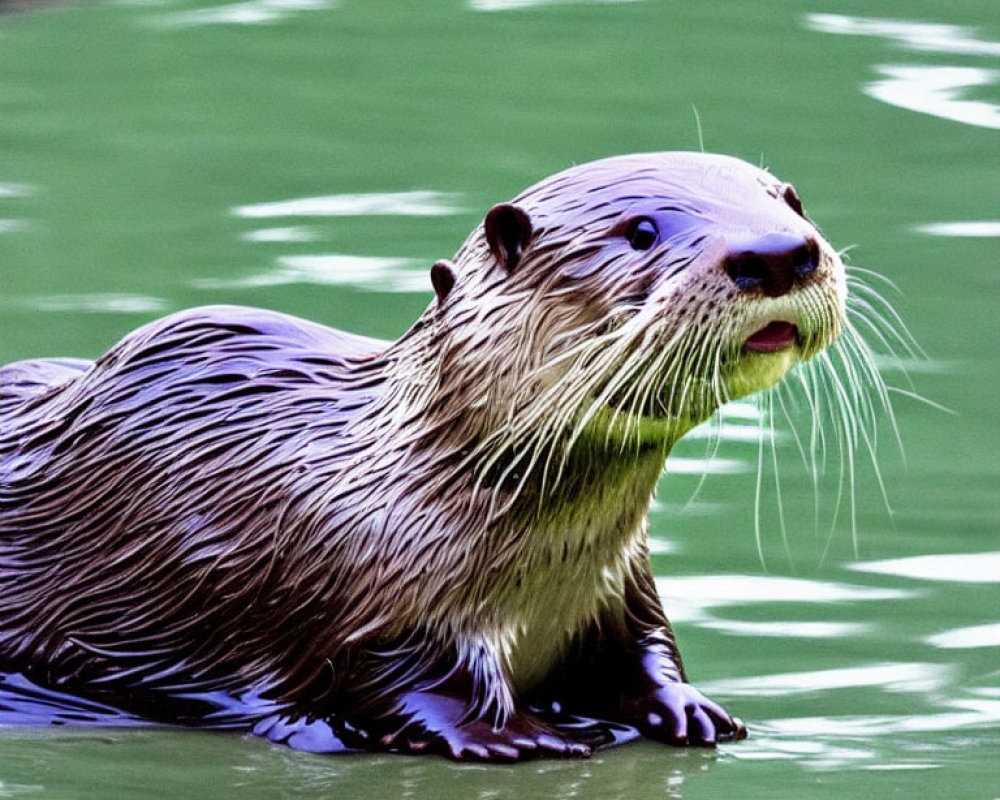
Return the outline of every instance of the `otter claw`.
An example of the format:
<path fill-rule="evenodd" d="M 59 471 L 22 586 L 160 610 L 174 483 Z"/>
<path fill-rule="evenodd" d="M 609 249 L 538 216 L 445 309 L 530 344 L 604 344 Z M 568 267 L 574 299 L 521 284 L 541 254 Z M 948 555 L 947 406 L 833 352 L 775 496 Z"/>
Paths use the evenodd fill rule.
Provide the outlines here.
<path fill-rule="evenodd" d="M 719 737 L 719 742 L 733 742 L 742 740 L 747 738 L 748 734 L 747 728 L 742 719 L 735 717 L 731 717 L 733 728 L 732 732 L 724 734 Z"/>
<path fill-rule="evenodd" d="M 646 695 L 626 701 L 623 710 L 644 735 L 678 746 L 692 745 L 712 748 L 721 742 L 737 741 L 746 737 L 746 728 L 740 720 L 732 717 L 719 705 L 706 697 L 687 683 L 670 683 L 655 688 Z"/>

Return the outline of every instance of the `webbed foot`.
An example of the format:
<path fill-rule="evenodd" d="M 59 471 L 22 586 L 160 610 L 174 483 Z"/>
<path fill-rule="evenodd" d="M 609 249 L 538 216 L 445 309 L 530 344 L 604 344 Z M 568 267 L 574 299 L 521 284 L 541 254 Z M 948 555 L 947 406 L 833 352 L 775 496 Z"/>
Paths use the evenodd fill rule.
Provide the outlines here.
<path fill-rule="evenodd" d="M 495 728 L 491 722 L 481 719 L 464 721 L 468 700 L 443 693 L 427 691 L 411 691 L 402 696 L 398 712 L 393 716 L 402 723 L 395 730 L 380 737 L 381 747 L 390 751 L 410 753 L 437 752 L 459 761 L 516 761 L 536 757 L 589 757 L 592 753 L 591 747 L 561 734 L 526 712 L 514 712 L 501 728 Z"/>
<path fill-rule="evenodd" d="M 636 726 L 645 736 L 679 746 L 690 746 L 713 747 L 719 743 L 732 742 L 746 738 L 747 730 L 740 718 L 732 717 L 718 704 L 706 697 L 690 684 L 677 682 L 656 686 L 643 695 L 625 699 L 621 709 L 627 720 Z"/>

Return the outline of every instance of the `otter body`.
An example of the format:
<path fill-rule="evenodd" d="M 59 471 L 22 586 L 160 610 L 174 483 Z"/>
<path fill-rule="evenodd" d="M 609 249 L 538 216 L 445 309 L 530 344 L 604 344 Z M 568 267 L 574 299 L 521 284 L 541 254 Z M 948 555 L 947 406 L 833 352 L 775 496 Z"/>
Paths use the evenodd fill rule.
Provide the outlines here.
<path fill-rule="evenodd" d="M 308 751 L 353 748 L 441 752 L 457 758 L 514 759 L 529 755 L 585 755 L 631 730 L 672 743 L 710 745 L 746 735 L 741 724 L 687 683 L 676 644 L 653 584 L 646 539 L 647 507 L 673 442 L 728 400 L 768 386 L 837 337 L 844 312 L 844 268 L 807 218 L 792 187 L 736 159 L 699 154 L 664 153 L 614 158 L 572 168 L 493 208 L 455 257 L 432 266 L 435 300 L 407 333 L 394 343 L 354 336 L 273 312 L 220 305 L 178 313 L 132 333 L 94 363 L 66 360 L 20 362 L 0 369 L 0 667 L 41 697 L 80 698 L 143 720 L 246 729 Z"/>

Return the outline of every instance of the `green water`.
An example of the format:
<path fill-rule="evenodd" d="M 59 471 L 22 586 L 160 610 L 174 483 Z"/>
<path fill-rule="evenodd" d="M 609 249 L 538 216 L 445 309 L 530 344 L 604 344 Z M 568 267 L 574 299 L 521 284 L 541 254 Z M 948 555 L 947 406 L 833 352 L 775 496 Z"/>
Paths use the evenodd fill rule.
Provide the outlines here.
<path fill-rule="evenodd" d="M 235 6 L 137 0 L 54 6 L 0 17 L 0 361 L 51 355 L 95 357 L 127 331 L 170 310 L 217 301 L 267 306 L 382 338 L 399 335 L 428 301 L 428 265 L 453 251 L 489 206 L 568 164 L 628 151 L 700 148 L 698 117 L 705 148 L 762 163 L 795 185 L 830 240 L 899 285 L 891 296 L 929 357 L 907 365 L 916 391 L 951 410 L 949 414 L 898 394 L 896 408 L 906 464 L 887 434 L 880 440 L 881 468 L 893 514 L 887 511 L 873 470 L 859 457 L 855 523 L 845 502 L 833 523 L 836 480 L 823 480 L 817 516 L 811 479 L 779 426 L 778 449 L 786 536 L 781 534 L 773 480 L 764 480 L 759 549 L 752 522 L 758 447 L 747 408 L 738 406 L 708 468 L 711 439 L 683 442 L 652 517 L 656 571 L 693 680 L 749 722 L 751 738 L 710 754 L 637 743 L 578 762 L 488 768 L 398 757 L 316 757 L 245 738 L 183 731 L 73 731 L 0 727 L 0 797 L 105 798 L 157 797 L 724 798 L 1000 798 L 1000 535 L 1000 436 L 997 419 L 1000 270 L 1000 30 L 994 2 L 711 2 L 551 3 L 489 11 L 483 1 L 255 0 Z M 904 373 L 888 365 L 889 382 L 908 387 Z"/>

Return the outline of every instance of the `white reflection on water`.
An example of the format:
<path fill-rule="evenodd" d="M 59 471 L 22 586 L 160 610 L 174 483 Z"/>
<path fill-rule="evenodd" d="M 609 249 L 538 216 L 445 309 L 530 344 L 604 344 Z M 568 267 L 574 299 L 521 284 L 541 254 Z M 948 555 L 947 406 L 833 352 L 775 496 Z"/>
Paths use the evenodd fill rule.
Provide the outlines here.
<path fill-rule="evenodd" d="M 649 536 L 648 543 L 650 554 L 659 555 L 675 553 L 678 549 L 676 543 L 659 537 Z"/>
<path fill-rule="evenodd" d="M 729 402 L 716 412 L 711 419 L 697 426 L 685 435 L 685 440 L 704 440 L 720 444 L 728 442 L 750 442 L 757 445 L 762 436 L 766 442 L 772 440 L 772 431 L 757 426 L 732 424 L 730 420 L 747 420 L 758 421 L 762 414 L 754 402 Z M 719 457 L 716 452 L 702 457 L 670 455 L 664 466 L 663 474 L 704 476 L 745 474 L 756 470 L 756 455 L 753 460 Z M 689 502 L 671 509 L 674 514 L 701 513 L 718 513 L 720 506 L 702 506 Z M 666 507 L 654 498 L 650 508 L 655 511 L 663 511 Z"/>
<path fill-rule="evenodd" d="M 410 258 L 321 253 L 278 256 L 274 268 L 234 278 L 198 279 L 191 285 L 206 289 L 254 288 L 298 284 L 353 286 L 371 291 L 430 293 L 429 263 Z M 358 193 L 313 196 L 238 206 L 232 209 L 233 215 L 243 218 L 256 219 L 375 216 L 443 216 L 461 213 L 460 195 L 429 190 L 415 190 L 402 192 Z M 258 229 L 241 235 L 244 240 L 261 243 L 297 243 L 315 241 L 320 234 L 312 227 L 291 225 Z"/>
<path fill-rule="evenodd" d="M 885 65 L 876 68 L 886 79 L 869 83 L 863 88 L 866 94 L 891 105 L 966 124 L 1000 130 L 1000 106 L 986 101 L 961 99 L 961 94 L 968 88 L 988 85 L 1000 81 L 1000 71 L 972 67 Z"/>
<path fill-rule="evenodd" d="M 751 737 L 738 747 L 729 749 L 726 754 L 734 759 L 759 761 L 794 760 L 804 766 L 815 769 L 833 769 L 848 766 L 876 771 L 925 770 L 938 768 L 943 765 L 935 756 L 937 750 L 947 750 L 962 744 L 958 731 L 995 731 L 1000 720 L 1000 702 L 978 699 L 957 699 L 944 704 L 949 710 L 937 713 L 927 710 L 911 715 L 870 715 L 797 717 L 754 722 Z M 902 737 L 924 733 L 953 735 L 933 737 L 942 743 L 939 748 L 923 744 L 915 748 Z M 901 745 L 898 749 L 887 747 L 886 737 L 893 743 Z"/>
<path fill-rule="evenodd" d="M 953 669 L 949 665 L 926 663 L 883 663 L 863 666 L 776 674 L 718 680 L 700 686 L 703 691 L 725 695 L 782 696 L 809 692 L 862 687 L 878 687 L 891 692 L 915 692 L 922 693 L 939 690 L 947 685 Z"/>
<path fill-rule="evenodd" d="M 0 182 L 0 199 L 7 198 L 20 198 L 29 196 L 35 193 L 37 187 L 27 184 L 4 182 Z"/>
<path fill-rule="evenodd" d="M 932 235 L 951 237 L 984 238 L 993 238 L 1000 237 L 1000 220 L 983 220 L 981 221 L 959 221 L 932 223 L 914 226 L 915 231 Z"/>
<path fill-rule="evenodd" d="M 772 430 L 758 425 L 733 424 L 731 420 L 751 420 L 758 424 L 762 414 L 753 402 L 734 402 L 725 405 L 709 420 L 695 427 L 684 436 L 685 440 L 706 440 L 710 442 L 742 442 L 757 445 L 760 441 L 769 442 L 774 438 Z M 756 456 L 753 462 L 710 455 L 702 458 L 694 457 L 669 456 L 663 472 L 670 474 L 708 475 L 713 474 L 740 474 L 756 470 Z"/>
<path fill-rule="evenodd" d="M 811 603 L 826 603 L 891 600 L 915 596 L 912 592 L 892 589 L 876 588 L 795 578 L 740 575 L 710 575 L 706 576 L 688 576 L 656 579 L 656 586 L 672 621 L 700 623 L 711 619 L 707 612 L 711 608 L 730 605 L 739 606 L 760 602 Z"/>
<path fill-rule="evenodd" d="M 965 728 L 995 728 L 1000 721 L 1000 701 L 993 701 L 976 698 L 949 701 L 946 705 L 956 710 L 937 713 L 928 712 L 906 716 L 874 716 L 805 717 L 771 720 L 761 723 L 760 728 L 765 734 L 771 733 L 794 738 L 818 735 L 829 737 L 865 738 L 917 732 L 944 731 Z"/>
<path fill-rule="evenodd" d="M 713 457 L 709 458 L 697 458 L 673 456 L 668 456 L 664 471 L 668 474 L 685 474 L 694 475 L 717 474 L 738 474 L 748 472 L 755 468 L 747 462 L 738 460 Z"/>
<path fill-rule="evenodd" d="M 26 184 L 6 182 L 0 182 L 0 200 L 9 199 L 23 198 L 35 193 L 36 187 Z M 0 234 L 20 232 L 30 229 L 30 225 L 26 220 L 11 218 L 0 218 Z"/>
<path fill-rule="evenodd" d="M 724 420 L 729 419 L 745 419 L 758 421 L 763 417 L 759 407 L 753 401 L 733 401 L 724 405 L 718 412 L 718 416 Z"/>
<path fill-rule="evenodd" d="M 25 220 L 17 219 L 6 219 L 0 218 L 0 234 L 8 233 L 21 232 L 29 229 L 30 227 L 29 223 Z"/>
<path fill-rule="evenodd" d="M 650 504 L 650 510 L 657 513 L 669 512 L 674 515 L 717 516 L 727 508 L 727 504 L 714 502 L 706 502 L 693 500 L 683 503 L 667 503 L 654 497 Z"/>
<path fill-rule="evenodd" d="M 815 30 L 826 33 L 877 37 L 889 39 L 906 48 L 919 51 L 978 56 L 1000 56 L 1000 42 L 983 41 L 977 38 L 974 29 L 955 25 L 919 22 L 896 19 L 859 17 L 839 14 L 814 13 L 807 15 L 807 24 Z"/>
<path fill-rule="evenodd" d="M 1000 647 L 1000 623 L 985 624 L 953 629 L 929 636 L 924 641 L 933 646 L 944 649 L 959 649 L 989 647 Z"/>
<path fill-rule="evenodd" d="M 603 3 L 601 4 L 636 2 L 642 0 L 468 0 L 468 7 L 473 10 L 480 11 L 501 11 L 569 3 L 579 4 L 588 3 Z"/>
<path fill-rule="evenodd" d="M 928 580 L 967 583 L 1000 583 L 1000 552 L 930 555 L 878 561 L 854 563 L 846 566 L 853 570 Z"/>
<path fill-rule="evenodd" d="M 154 21 L 162 27 L 179 28 L 218 24 L 260 25 L 277 22 L 297 12 L 332 8 L 339 4 L 330 0 L 249 0 L 244 2 L 171 13 L 159 17 Z"/>
<path fill-rule="evenodd" d="M 966 89 L 998 83 L 1000 72 L 992 69 L 946 65 L 883 65 L 875 68 L 885 79 L 868 83 L 863 89 L 866 94 L 887 104 L 979 127 L 1000 128 L 1000 106 L 992 102 L 962 99 Z M 807 25 L 815 30 L 826 33 L 880 37 L 912 50 L 967 56 L 1000 56 L 1000 42 L 984 41 L 977 38 L 973 29 L 960 26 L 893 19 L 868 18 L 834 14 L 808 14 L 806 18 Z"/>
<path fill-rule="evenodd" d="M 18 299 L 17 305 L 34 310 L 49 312 L 121 313 L 125 314 L 136 313 L 155 313 L 167 310 L 168 302 L 159 298 L 139 295 L 107 293 L 105 294 L 85 294 L 38 296 Z"/>
<path fill-rule="evenodd" d="M 302 198 L 240 206 L 233 209 L 234 215 L 247 218 L 267 218 L 300 216 L 315 217 L 366 216 L 371 215 L 442 216 L 460 213 L 464 210 L 458 203 L 460 195 L 428 190 L 417 190 L 404 192 L 341 194 Z"/>
<path fill-rule="evenodd" d="M 281 243 L 314 241 L 319 238 L 318 234 L 315 230 L 301 226 L 293 226 L 289 227 L 281 227 L 258 229 L 242 235 L 241 238 L 246 241 L 257 242 L 276 242 Z"/>
<path fill-rule="evenodd" d="M 300 284 L 347 285 L 375 291 L 398 292 L 421 292 L 431 290 L 428 268 L 415 269 L 419 262 L 413 259 L 380 257 L 368 257 L 334 254 L 279 256 L 277 269 L 233 279 L 197 279 L 192 284 L 199 288 L 210 289 L 253 288 Z"/>
<path fill-rule="evenodd" d="M 721 631 L 728 634 L 740 636 L 763 637 L 829 638 L 842 637 L 854 637 L 872 632 L 872 626 L 864 623 L 830 622 L 801 622 L 789 621 L 767 622 L 721 620 L 699 622 L 699 627 Z"/>
<path fill-rule="evenodd" d="M 772 432 L 769 428 L 763 429 L 757 426 L 741 425 L 735 425 L 710 421 L 697 426 L 685 435 L 684 439 L 701 439 L 744 442 L 756 444 L 762 439 L 769 442 L 772 438 Z"/>

